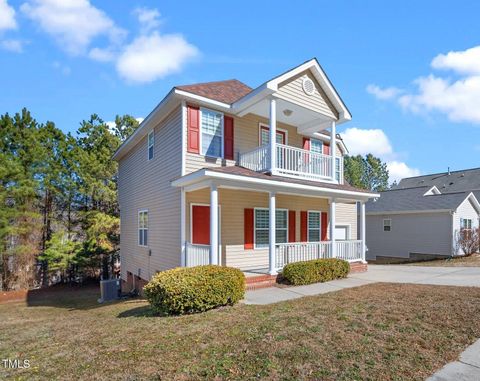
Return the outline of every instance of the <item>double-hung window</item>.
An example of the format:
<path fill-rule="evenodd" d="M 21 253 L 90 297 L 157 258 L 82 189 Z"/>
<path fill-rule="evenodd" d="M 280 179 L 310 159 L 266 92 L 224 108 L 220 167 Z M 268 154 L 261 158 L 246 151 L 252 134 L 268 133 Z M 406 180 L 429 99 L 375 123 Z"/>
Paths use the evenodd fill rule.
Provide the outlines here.
<path fill-rule="evenodd" d="M 206 156 L 223 158 L 223 114 L 209 109 L 201 108 L 201 154 Z"/>
<path fill-rule="evenodd" d="M 322 154 L 323 152 L 323 142 L 320 140 L 311 138 L 310 141 L 310 151 L 316 153 Z"/>
<path fill-rule="evenodd" d="M 152 130 L 148 135 L 148 160 L 152 160 L 154 156 L 154 131 Z"/>
<path fill-rule="evenodd" d="M 340 181 L 340 158 L 336 157 L 335 160 L 335 178 L 339 183 Z"/>
<path fill-rule="evenodd" d="M 148 211 L 144 210 L 138 212 L 138 245 L 141 246 L 148 246 Z"/>
<path fill-rule="evenodd" d="M 268 247 L 269 241 L 269 210 L 265 208 L 255 208 L 255 247 L 260 248 L 264 247 Z M 288 240 L 288 211 L 283 209 L 276 209 L 276 243 L 286 243 Z"/>
<path fill-rule="evenodd" d="M 309 211 L 308 214 L 308 234 L 307 238 L 308 242 L 319 242 L 321 237 L 321 213 L 319 212 L 313 211 Z"/>
<path fill-rule="evenodd" d="M 390 219 L 383 219 L 383 231 L 386 232 L 390 232 L 392 228 L 392 220 Z"/>

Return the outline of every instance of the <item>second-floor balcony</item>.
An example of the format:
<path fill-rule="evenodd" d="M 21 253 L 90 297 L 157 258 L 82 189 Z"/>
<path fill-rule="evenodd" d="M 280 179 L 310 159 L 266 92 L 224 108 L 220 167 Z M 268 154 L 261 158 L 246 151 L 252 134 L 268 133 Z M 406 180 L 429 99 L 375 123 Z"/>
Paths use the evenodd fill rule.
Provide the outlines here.
<path fill-rule="evenodd" d="M 270 171 L 274 174 L 287 175 L 285 176 L 321 181 L 330 181 L 343 183 L 343 157 L 339 156 L 335 156 L 335 165 L 332 164 L 333 156 L 314 152 L 282 144 L 275 143 L 276 156 L 275 167 L 271 169 L 270 152 L 270 144 L 260 146 L 251 151 L 240 153 L 238 163 L 241 166 L 259 172 L 263 172 Z"/>

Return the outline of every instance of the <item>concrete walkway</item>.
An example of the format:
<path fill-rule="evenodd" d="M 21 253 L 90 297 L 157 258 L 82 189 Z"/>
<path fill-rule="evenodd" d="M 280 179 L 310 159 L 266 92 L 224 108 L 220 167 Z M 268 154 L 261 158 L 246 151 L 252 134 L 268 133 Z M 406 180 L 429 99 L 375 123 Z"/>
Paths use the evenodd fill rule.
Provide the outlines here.
<path fill-rule="evenodd" d="M 369 265 L 368 271 L 364 273 L 353 274 L 348 277 L 349 278 L 305 286 L 285 287 L 287 288 L 274 287 L 250 291 L 246 291 L 245 304 L 267 304 L 294 299 L 305 296 L 322 294 L 347 288 L 356 287 L 377 282 L 405 283 L 458 286 L 471 286 L 480 287 L 480 267 L 432 267 L 397 265 Z"/>
<path fill-rule="evenodd" d="M 463 352 L 462 352 L 458 361 L 452 362 L 447 364 L 443 368 L 427 379 L 427 381 L 476 381 L 480 380 L 480 340 L 478 340 L 470 346 Z"/>

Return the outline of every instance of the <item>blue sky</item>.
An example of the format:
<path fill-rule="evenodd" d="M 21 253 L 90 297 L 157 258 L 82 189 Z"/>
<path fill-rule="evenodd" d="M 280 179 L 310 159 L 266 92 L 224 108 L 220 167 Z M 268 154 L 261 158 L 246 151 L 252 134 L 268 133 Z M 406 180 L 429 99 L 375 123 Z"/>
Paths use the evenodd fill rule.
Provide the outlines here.
<path fill-rule="evenodd" d="M 373 152 L 389 163 L 393 177 L 457 169 L 479 166 L 480 142 L 480 2 L 456 1 L 454 8 L 448 2 L 420 1 L 387 2 L 382 1 L 228 2 L 224 1 L 196 2 L 160 1 L 12 0 L 0 0 L 0 79 L 2 86 L 0 97 L 0 113 L 13 113 L 26 106 L 39 121 L 52 120 L 65 131 L 76 131 L 81 120 L 95 112 L 108 122 L 117 114 L 130 114 L 136 117 L 145 117 L 173 85 L 236 78 L 253 87 L 276 75 L 313 57 L 318 59 L 353 114 L 353 121 L 339 127 L 352 153 Z"/>

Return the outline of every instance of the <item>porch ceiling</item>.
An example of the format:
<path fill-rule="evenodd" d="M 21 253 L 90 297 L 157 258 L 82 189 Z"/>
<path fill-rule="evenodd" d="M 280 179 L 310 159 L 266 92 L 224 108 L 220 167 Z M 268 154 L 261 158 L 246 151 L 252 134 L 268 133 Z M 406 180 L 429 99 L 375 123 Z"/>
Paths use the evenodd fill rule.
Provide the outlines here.
<path fill-rule="evenodd" d="M 301 106 L 283 99 L 277 98 L 277 121 L 283 123 L 295 126 L 297 127 L 299 133 L 307 135 L 318 132 L 330 127 L 333 119 L 327 116 L 310 109 Z M 269 119 L 270 114 L 270 103 L 268 98 L 266 98 L 245 109 L 243 114 L 252 113 Z"/>

